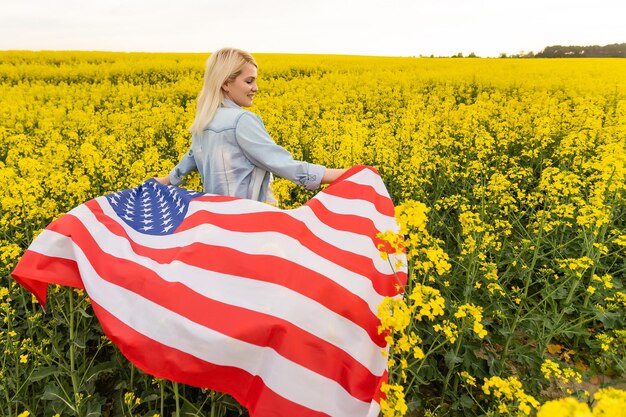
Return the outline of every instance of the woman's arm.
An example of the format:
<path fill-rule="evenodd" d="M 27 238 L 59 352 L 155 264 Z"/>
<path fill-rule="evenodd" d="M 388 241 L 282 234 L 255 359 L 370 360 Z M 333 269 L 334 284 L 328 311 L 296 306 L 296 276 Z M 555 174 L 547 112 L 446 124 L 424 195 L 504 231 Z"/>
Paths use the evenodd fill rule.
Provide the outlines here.
<path fill-rule="evenodd" d="M 329 184 L 342 175 L 347 169 L 340 169 L 326 168 L 320 165 L 294 160 L 291 154 L 285 149 L 274 142 L 267 131 L 260 117 L 252 113 L 247 113 L 240 118 L 236 127 L 236 137 L 239 145 L 248 159 L 254 164 L 274 173 L 279 176 L 290 180 L 312 190 L 318 188 L 320 184 Z"/>
<path fill-rule="evenodd" d="M 191 171 L 196 169 L 196 165 L 192 150 L 190 149 L 181 159 L 179 163 L 173 168 L 167 176 L 163 177 L 154 177 L 155 180 L 161 184 L 166 185 L 178 185 L 183 182 L 183 177 L 190 173 Z"/>
<path fill-rule="evenodd" d="M 294 159 L 289 151 L 275 143 L 267 131 L 260 117 L 252 112 L 246 112 L 238 119 L 235 130 L 236 140 L 246 158 L 253 164 L 276 175 L 301 185 L 310 190 L 318 189 L 326 169 L 324 166 Z"/>
<path fill-rule="evenodd" d="M 321 183 L 324 184 L 328 184 L 333 182 L 347 171 L 346 169 L 338 169 L 326 168 L 326 169 L 322 178 Z"/>

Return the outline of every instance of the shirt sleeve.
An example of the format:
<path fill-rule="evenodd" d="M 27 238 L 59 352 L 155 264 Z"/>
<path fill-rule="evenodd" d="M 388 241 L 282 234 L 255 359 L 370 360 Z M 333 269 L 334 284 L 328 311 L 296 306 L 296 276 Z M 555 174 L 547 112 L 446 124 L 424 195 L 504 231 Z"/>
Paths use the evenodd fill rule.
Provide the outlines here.
<path fill-rule="evenodd" d="M 194 158 L 192 149 L 188 149 L 190 150 L 182 157 L 180 161 L 169 173 L 169 177 L 171 184 L 177 186 L 183 182 L 183 177 L 190 173 L 192 171 L 196 169 L 196 163 Z"/>
<path fill-rule="evenodd" d="M 254 113 L 246 112 L 239 119 L 236 125 L 236 139 L 244 154 L 253 164 L 284 178 L 301 185 L 312 191 L 319 187 L 326 168 L 323 166 L 293 159 L 292 155 L 284 148 L 276 144 L 267 131 L 260 117 Z"/>

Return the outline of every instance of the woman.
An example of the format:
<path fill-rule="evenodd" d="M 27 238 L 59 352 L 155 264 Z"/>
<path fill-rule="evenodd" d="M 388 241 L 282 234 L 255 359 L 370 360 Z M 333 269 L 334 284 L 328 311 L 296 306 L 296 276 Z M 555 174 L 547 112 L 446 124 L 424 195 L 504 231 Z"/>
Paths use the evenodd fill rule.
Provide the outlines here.
<path fill-rule="evenodd" d="M 163 185 L 179 185 L 184 176 L 196 168 L 199 172 L 202 180 L 204 192 L 270 202 L 272 198 L 269 186 L 272 173 L 312 190 L 318 188 L 321 183 L 331 183 L 346 171 L 342 169 L 328 169 L 323 166 L 295 160 L 288 151 L 275 143 L 266 130 L 260 117 L 254 113 L 243 109 L 252 105 L 254 96 L 258 90 L 256 82 L 258 67 L 252 56 L 244 51 L 232 48 L 224 48 L 211 55 L 207 62 L 203 87 L 198 97 L 196 115 L 190 130 L 192 134 L 192 143 L 189 151 L 166 177 L 155 178 Z"/>

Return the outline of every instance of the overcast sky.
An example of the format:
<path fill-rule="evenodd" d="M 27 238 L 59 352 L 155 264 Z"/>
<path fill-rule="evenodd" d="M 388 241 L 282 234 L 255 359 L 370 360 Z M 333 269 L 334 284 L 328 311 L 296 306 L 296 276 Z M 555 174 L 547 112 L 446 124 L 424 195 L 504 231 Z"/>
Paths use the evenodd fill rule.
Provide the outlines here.
<path fill-rule="evenodd" d="M 337 0 L 114 0 L 106 1 L 72 0 L 0 0 L 0 50 L 77 50 L 183 52 L 211 52 L 225 46 L 233 46 L 253 52 L 309 53 L 402 56 L 468 54 L 472 52 L 485 57 L 529 51 L 538 52 L 548 45 L 601 45 L 626 42 L 626 0 Z"/>

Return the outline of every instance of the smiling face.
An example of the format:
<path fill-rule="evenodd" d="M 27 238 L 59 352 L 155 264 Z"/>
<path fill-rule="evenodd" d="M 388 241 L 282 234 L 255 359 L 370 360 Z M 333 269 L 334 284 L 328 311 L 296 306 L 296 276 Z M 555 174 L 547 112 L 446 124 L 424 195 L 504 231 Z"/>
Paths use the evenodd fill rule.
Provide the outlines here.
<path fill-rule="evenodd" d="M 253 96 L 259 90 L 256 83 L 257 75 L 257 67 L 251 63 L 246 63 L 241 72 L 234 80 L 225 82 L 222 87 L 225 97 L 231 100 L 240 107 L 250 107 L 253 103 Z"/>

